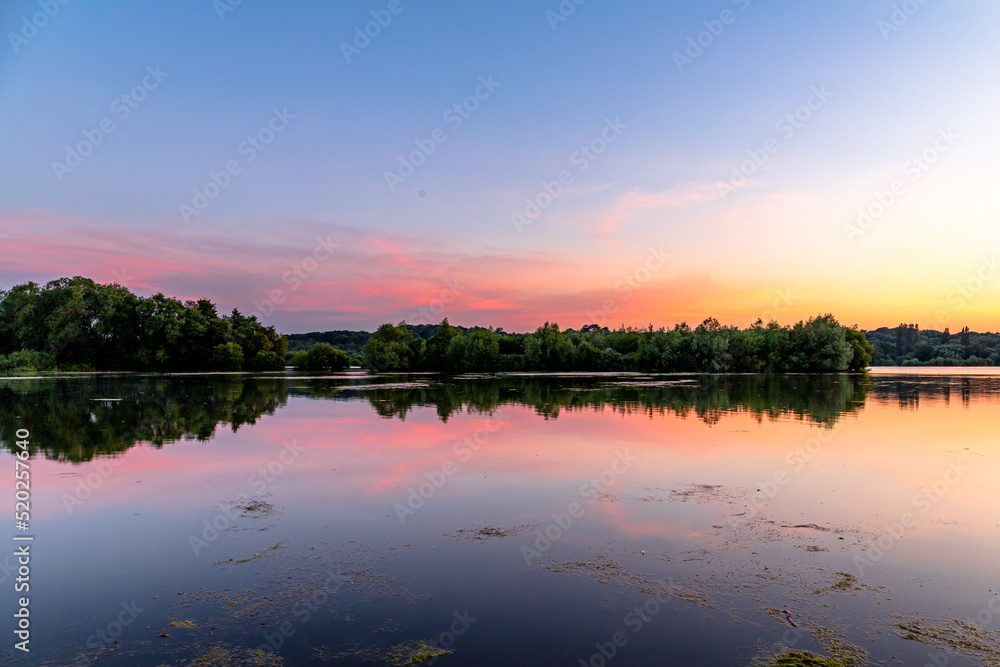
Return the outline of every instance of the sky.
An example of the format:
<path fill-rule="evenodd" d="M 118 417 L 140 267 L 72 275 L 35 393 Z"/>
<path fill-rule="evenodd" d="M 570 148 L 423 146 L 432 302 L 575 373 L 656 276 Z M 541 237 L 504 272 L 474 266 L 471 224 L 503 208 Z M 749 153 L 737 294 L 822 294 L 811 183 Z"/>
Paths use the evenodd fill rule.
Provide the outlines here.
<path fill-rule="evenodd" d="M 526 331 L 552 320 L 563 327 L 696 324 L 709 316 L 738 327 L 773 319 L 785 324 L 830 311 L 844 324 L 872 328 L 910 322 L 934 329 L 1000 331 L 1000 207 L 995 180 L 1000 154 L 1000 41 L 996 37 L 1000 5 L 990 0 L 689 1 L 513 0 L 492 3 L 418 0 L 270 3 L 259 0 L 179 0 L 171 3 L 50 0 L 0 3 L 0 288 L 76 275 L 185 299 L 211 298 L 223 313 L 237 307 L 286 333 L 377 327 L 381 322 L 438 322 Z"/>

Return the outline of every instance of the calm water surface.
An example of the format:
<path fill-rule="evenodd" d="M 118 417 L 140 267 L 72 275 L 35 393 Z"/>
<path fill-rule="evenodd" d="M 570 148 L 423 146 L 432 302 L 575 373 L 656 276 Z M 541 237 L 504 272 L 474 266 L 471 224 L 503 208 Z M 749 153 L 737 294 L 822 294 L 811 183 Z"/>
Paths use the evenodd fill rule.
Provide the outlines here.
<path fill-rule="evenodd" d="M 100 376 L 0 379 L 1 495 L 13 511 L 16 429 L 31 432 L 31 654 L 14 650 L 14 516 L 0 558 L 5 665 L 324 665 L 414 664 L 444 648 L 437 665 L 751 665 L 790 649 L 845 656 L 843 664 L 980 665 L 996 659 L 1000 634 L 1000 446 L 1000 375 L 984 371 L 906 373 L 877 368 L 869 377 L 579 375 L 441 378 L 428 375 L 382 377 Z"/>

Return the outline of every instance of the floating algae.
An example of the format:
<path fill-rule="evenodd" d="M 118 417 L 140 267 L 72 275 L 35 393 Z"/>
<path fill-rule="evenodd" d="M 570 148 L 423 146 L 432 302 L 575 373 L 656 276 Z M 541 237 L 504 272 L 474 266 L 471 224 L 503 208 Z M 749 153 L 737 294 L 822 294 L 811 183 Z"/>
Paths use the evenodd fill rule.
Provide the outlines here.
<path fill-rule="evenodd" d="M 917 641 L 945 649 L 949 649 L 981 659 L 984 663 L 990 666 L 1000 665 L 1000 632 L 959 620 L 943 620 L 935 625 L 923 618 L 894 623 L 897 634 L 905 640 Z"/>
<path fill-rule="evenodd" d="M 401 667 L 423 663 L 441 656 L 453 653 L 453 651 L 435 647 L 429 643 L 421 640 L 421 641 L 402 643 L 387 651 L 384 660 L 395 667 Z"/>
<path fill-rule="evenodd" d="M 258 648 L 252 649 L 237 648 L 222 644 L 217 644 L 203 654 L 195 658 L 189 663 L 190 667 L 282 667 L 285 661 L 279 656 L 268 653 Z"/>
<path fill-rule="evenodd" d="M 337 654 L 332 659 L 337 660 L 348 657 L 359 659 L 366 662 L 388 664 L 394 667 L 403 667 L 424 663 L 442 656 L 454 653 L 454 651 L 435 647 L 431 641 L 419 640 L 398 644 L 386 650 L 381 650 L 375 647 L 361 648 Z"/>
<path fill-rule="evenodd" d="M 600 555 L 588 560 L 562 561 L 545 566 L 548 570 L 558 573 L 587 576 L 600 583 L 613 583 L 649 595 L 664 595 L 707 607 L 713 606 L 697 594 L 679 588 L 673 585 L 672 580 L 669 584 L 647 578 L 626 568 L 610 557 Z"/>
<path fill-rule="evenodd" d="M 191 620 L 186 620 L 178 622 L 176 621 L 170 623 L 171 627 L 177 627 L 187 629 L 192 629 L 196 627 L 196 623 Z"/>
<path fill-rule="evenodd" d="M 847 667 L 847 664 L 833 658 L 828 658 L 816 655 L 807 651 L 786 651 L 773 658 L 767 665 L 775 667 Z"/>
<path fill-rule="evenodd" d="M 262 518 L 271 516 L 277 513 L 277 508 L 272 504 L 264 500 L 260 497 L 254 497 L 225 503 L 240 512 L 241 518 Z"/>
<path fill-rule="evenodd" d="M 248 557 L 240 559 L 232 558 L 214 563 L 212 565 L 219 565 L 240 564 L 247 563 L 265 556 L 276 550 L 284 548 L 283 544 L 279 542 L 267 548 Z"/>
<path fill-rule="evenodd" d="M 868 660 L 869 654 L 863 649 L 846 641 L 844 637 L 827 628 L 821 627 L 813 627 L 808 631 L 818 641 L 825 644 L 832 658 L 840 664 L 850 667 L 863 664 Z"/>
<path fill-rule="evenodd" d="M 808 633 L 818 642 L 825 645 L 828 655 L 819 655 L 810 651 L 793 649 L 785 647 L 776 653 L 764 655 L 754 660 L 751 664 L 757 667 L 860 667 L 868 662 L 869 654 L 863 649 L 846 641 L 843 636 L 825 627 L 814 626 L 808 629 Z M 787 610 L 765 609 L 770 615 L 777 617 L 788 612 Z"/>
<path fill-rule="evenodd" d="M 490 526 L 484 526 L 472 529 L 461 529 L 449 535 L 452 539 L 481 540 L 510 537 L 534 527 L 534 524 L 526 524 L 506 528 L 502 528 Z"/>
<path fill-rule="evenodd" d="M 813 595 L 819 595 L 828 592 L 845 592 L 861 590 L 873 590 L 872 587 L 862 583 L 857 577 L 849 573 L 843 572 L 836 572 L 834 580 L 832 584 L 824 588 L 814 590 Z"/>

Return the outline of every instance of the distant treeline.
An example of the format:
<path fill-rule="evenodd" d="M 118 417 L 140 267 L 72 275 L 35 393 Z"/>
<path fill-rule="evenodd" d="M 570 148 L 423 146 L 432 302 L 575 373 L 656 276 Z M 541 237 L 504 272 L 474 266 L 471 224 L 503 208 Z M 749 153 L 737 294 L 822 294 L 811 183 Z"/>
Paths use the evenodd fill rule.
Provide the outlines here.
<path fill-rule="evenodd" d="M 965 326 L 957 333 L 953 335 L 948 327 L 943 332 L 934 330 L 921 330 L 917 324 L 902 324 L 894 328 L 880 328 L 865 334 L 874 347 L 873 366 L 1000 366 L 1000 333 L 980 333 L 972 332 Z"/>
<path fill-rule="evenodd" d="M 185 302 L 159 294 L 144 299 L 117 285 L 102 285 L 81 277 L 57 279 L 43 286 L 30 282 L 0 293 L 0 372 L 24 370 L 138 370 L 167 372 L 190 371 L 250 371 L 283 370 L 288 341 L 271 327 L 264 327 L 254 316 L 246 317 L 235 310 L 228 316 L 219 316 L 213 303 L 206 299 Z"/>
<path fill-rule="evenodd" d="M 960 333 L 921 331 L 915 324 L 864 332 L 840 325 L 831 314 L 788 326 L 759 322 L 746 329 L 725 326 L 710 318 L 693 328 L 683 323 L 669 329 L 623 327 L 613 331 L 593 324 L 576 331 L 548 323 L 531 333 L 507 333 L 503 329 L 453 327 L 446 318 L 440 325 L 383 325 L 374 333 L 342 330 L 285 336 L 236 310 L 221 317 L 211 300 L 183 301 L 158 294 L 144 299 L 117 285 L 102 285 L 81 277 L 57 279 L 43 286 L 30 282 L 0 293 L 0 372 L 29 370 L 250 371 L 282 370 L 286 364 L 313 371 L 341 370 L 352 364 L 383 372 L 426 371 L 450 373 L 518 371 L 767 372 L 826 372 L 859 371 L 870 365 L 1000 365 L 1000 334 L 978 334 L 964 328 Z"/>
<path fill-rule="evenodd" d="M 871 366 L 1000 366 L 1000 333 L 975 333 L 965 327 L 959 332 L 924 330 L 913 324 L 902 324 L 896 327 L 861 332 L 872 346 Z M 614 331 L 588 324 L 579 331 L 571 329 L 561 332 L 575 350 L 584 340 L 596 348 L 608 349 L 627 355 L 639 351 L 638 340 L 650 338 L 648 330 L 622 329 Z M 352 364 L 373 367 L 363 356 L 364 346 L 374 334 L 360 331 L 335 331 L 331 332 L 289 335 L 289 350 L 307 351 L 321 341 L 344 351 Z M 498 364 L 502 369 L 526 370 L 524 363 L 526 334 L 509 334 L 498 328 L 495 332 L 501 358 Z M 439 325 L 414 325 L 402 324 L 414 337 L 423 339 L 426 345 L 437 333 Z M 455 326 L 454 330 L 467 342 L 476 329 Z M 619 370 L 623 367 L 608 355 L 602 370 Z M 454 371 L 463 365 L 456 359 L 461 355 L 455 347 L 450 370 Z M 697 331 L 680 324 L 681 337 Z M 739 340 L 731 348 L 738 358 L 742 346 Z M 577 354 L 592 356 L 594 351 L 584 346 Z M 424 364 L 419 364 L 419 355 L 414 370 L 431 370 Z M 670 368 L 697 367 L 689 363 L 681 363 Z M 709 319 L 703 327 L 710 327 L 713 321 Z M 758 331 L 757 339 L 768 335 Z M 745 331 L 754 332 L 763 324 Z M 634 369 L 647 370 L 646 367 L 633 366 Z M 595 366 L 591 363 L 586 368 L 593 370 Z M 729 329 L 732 335 L 739 330 Z"/>
<path fill-rule="evenodd" d="M 716 319 L 707 319 L 695 328 L 682 323 L 671 329 L 602 328 L 592 324 L 579 331 L 562 329 L 550 322 L 529 334 L 511 334 L 483 327 L 461 331 L 444 320 L 426 341 L 405 324 L 383 324 L 362 347 L 360 362 L 370 370 L 384 372 L 414 371 L 467 372 L 522 371 L 631 371 L 654 372 L 802 372 L 815 373 L 865 370 L 871 360 L 872 348 L 861 331 L 840 325 L 832 315 L 824 315 L 790 326 L 760 323 L 747 329 L 722 326 Z"/>

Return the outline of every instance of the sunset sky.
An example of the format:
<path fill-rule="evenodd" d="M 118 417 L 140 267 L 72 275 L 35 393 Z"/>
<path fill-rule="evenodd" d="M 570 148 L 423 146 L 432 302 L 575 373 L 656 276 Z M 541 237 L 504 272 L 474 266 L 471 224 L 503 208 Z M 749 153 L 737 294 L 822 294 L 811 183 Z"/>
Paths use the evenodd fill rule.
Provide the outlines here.
<path fill-rule="evenodd" d="M 760 317 L 787 323 L 826 311 L 866 328 L 916 321 L 924 328 L 1000 330 L 1000 198 L 997 193 L 1000 117 L 1000 4 L 990 0 L 685 1 L 517 0 L 496 3 L 396 0 L 279 3 L 245 0 L 114 3 L 17 0 L 0 4 L 0 288 L 74 275 L 183 298 L 211 297 L 223 312 L 238 308 L 287 333 L 373 327 L 389 321 L 491 325 L 524 332 L 550 320 L 570 328 L 589 323 L 668 326 L 714 317 L 744 327 Z"/>

